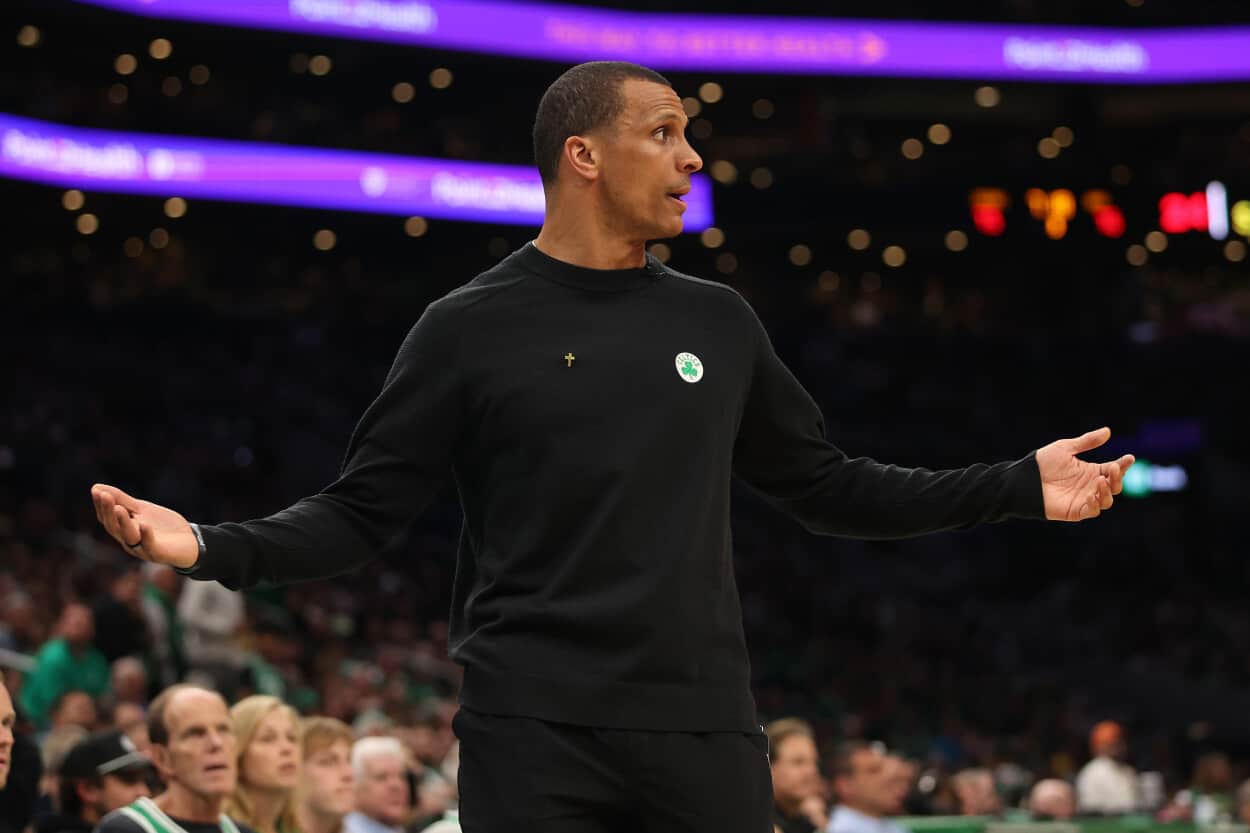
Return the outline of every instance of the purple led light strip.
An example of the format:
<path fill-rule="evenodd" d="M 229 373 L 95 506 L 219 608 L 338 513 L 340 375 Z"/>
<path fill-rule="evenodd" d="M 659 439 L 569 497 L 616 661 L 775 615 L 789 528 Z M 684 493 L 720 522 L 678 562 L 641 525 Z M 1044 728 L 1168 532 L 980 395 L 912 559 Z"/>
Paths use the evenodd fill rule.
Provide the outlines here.
<path fill-rule="evenodd" d="M 503 0 L 78 0 L 86 3 L 154 17 L 381 41 L 574 63 L 594 59 L 627 59 L 662 70 L 699 70 L 1098 82 L 1169 83 L 1250 79 L 1250 27 L 1132 30 L 1068 27 L 635 13 Z"/>
<path fill-rule="evenodd" d="M 0 176 L 91 190 L 278 204 L 520 225 L 541 225 L 544 214 L 543 192 L 537 171 L 529 167 L 451 161 L 254 143 L 82 129 L 0 114 Z M 712 224 L 711 187 L 706 176 L 694 176 L 685 214 L 685 231 L 701 231 Z"/>

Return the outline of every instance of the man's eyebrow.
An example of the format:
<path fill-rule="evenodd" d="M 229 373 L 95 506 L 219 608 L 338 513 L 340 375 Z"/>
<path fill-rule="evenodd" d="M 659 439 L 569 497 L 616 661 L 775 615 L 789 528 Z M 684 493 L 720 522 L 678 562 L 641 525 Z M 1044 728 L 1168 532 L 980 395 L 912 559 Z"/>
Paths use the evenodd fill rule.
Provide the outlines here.
<path fill-rule="evenodd" d="M 659 108 L 653 112 L 650 120 L 653 122 L 659 122 L 673 120 L 677 120 L 687 124 L 690 121 L 682 109 L 678 109 L 666 104 Z"/>

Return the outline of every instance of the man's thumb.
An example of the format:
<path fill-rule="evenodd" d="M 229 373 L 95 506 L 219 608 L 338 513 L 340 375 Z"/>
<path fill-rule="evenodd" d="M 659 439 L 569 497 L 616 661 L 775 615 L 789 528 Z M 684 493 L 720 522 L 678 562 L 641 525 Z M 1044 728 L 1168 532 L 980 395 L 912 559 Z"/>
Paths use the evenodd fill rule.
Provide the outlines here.
<path fill-rule="evenodd" d="M 1079 454 L 1102 446 L 1111 437 L 1111 431 L 1109 427 L 1103 427 L 1086 433 L 1072 440 L 1071 441 L 1071 449 L 1074 454 Z"/>

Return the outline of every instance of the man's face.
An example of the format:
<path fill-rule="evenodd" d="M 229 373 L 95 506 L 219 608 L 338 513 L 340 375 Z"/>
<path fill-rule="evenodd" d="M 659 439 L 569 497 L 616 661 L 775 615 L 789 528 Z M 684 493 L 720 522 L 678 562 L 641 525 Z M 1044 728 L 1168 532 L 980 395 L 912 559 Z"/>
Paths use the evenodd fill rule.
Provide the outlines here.
<path fill-rule="evenodd" d="M 784 738 L 772 752 L 771 766 L 775 800 L 780 804 L 797 804 L 807 797 L 818 794 L 820 790 L 820 779 L 817 748 L 812 738 L 799 734 L 793 734 Z"/>
<path fill-rule="evenodd" d="M 840 801 L 853 809 L 873 817 L 884 817 L 898 812 L 897 800 L 886 775 L 886 757 L 879 751 L 870 748 L 857 751 L 851 759 L 852 772 L 835 778 L 835 787 Z"/>
<path fill-rule="evenodd" d="M 198 689 L 186 689 L 176 693 L 166 706 L 165 721 L 168 731 L 168 745 L 152 744 L 150 751 L 166 782 L 175 782 L 190 792 L 207 799 L 224 798 L 234 791 L 237 782 L 235 739 L 225 702 L 218 694 Z"/>
<path fill-rule="evenodd" d="M 350 762 L 350 744 L 345 740 L 339 740 L 315 752 L 305 759 L 302 773 L 301 792 L 304 802 L 315 814 L 323 816 L 342 816 L 352 811 L 356 805 L 354 774 Z"/>
<path fill-rule="evenodd" d="M 54 728 L 63 726 L 74 725 L 80 726 L 90 731 L 95 727 L 97 720 L 97 712 L 94 701 L 88 693 L 79 691 L 65 693 L 51 717 L 51 723 Z"/>
<path fill-rule="evenodd" d="M 14 742 L 13 728 L 16 721 L 16 715 L 11 698 L 4 684 L 0 681 L 0 790 L 5 786 L 11 765 L 11 755 Z"/>
<path fill-rule="evenodd" d="M 882 774 L 891 805 L 890 814 L 900 813 L 911 790 L 915 775 L 914 767 L 907 761 L 894 755 L 887 755 L 885 761 Z"/>
<path fill-rule="evenodd" d="M 68 644 L 75 648 L 81 648 L 90 644 L 94 638 L 94 619 L 91 610 L 84 605 L 72 604 L 65 609 L 60 622 L 60 634 Z"/>
<path fill-rule="evenodd" d="M 669 86 L 631 78 L 623 83 L 621 90 L 625 107 L 615 123 L 602 129 L 595 137 L 596 146 L 601 150 L 601 185 L 609 221 L 624 235 L 640 241 L 677 236 L 682 231 L 685 203 L 675 196 L 689 191 L 691 175 L 702 167 L 702 160 L 686 140 L 684 132 L 688 120 L 679 97 Z"/>
<path fill-rule="evenodd" d="M 404 763 L 391 755 L 377 755 L 364 762 L 362 777 L 356 785 L 356 802 L 358 811 L 384 824 L 397 825 L 405 821 L 410 808 L 409 791 Z"/>

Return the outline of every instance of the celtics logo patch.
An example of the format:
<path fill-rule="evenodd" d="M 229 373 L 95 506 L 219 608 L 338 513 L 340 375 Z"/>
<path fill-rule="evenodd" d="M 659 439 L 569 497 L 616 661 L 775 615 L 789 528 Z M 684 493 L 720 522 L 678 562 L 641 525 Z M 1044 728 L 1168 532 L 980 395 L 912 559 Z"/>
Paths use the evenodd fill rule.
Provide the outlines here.
<path fill-rule="evenodd" d="M 677 372 L 680 378 L 689 383 L 694 383 L 700 381 L 704 373 L 703 364 L 699 358 L 690 352 L 681 352 L 675 356 L 675 364 Z"/>

